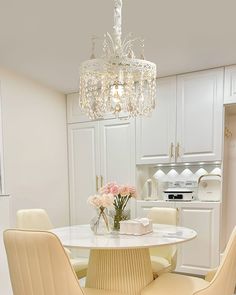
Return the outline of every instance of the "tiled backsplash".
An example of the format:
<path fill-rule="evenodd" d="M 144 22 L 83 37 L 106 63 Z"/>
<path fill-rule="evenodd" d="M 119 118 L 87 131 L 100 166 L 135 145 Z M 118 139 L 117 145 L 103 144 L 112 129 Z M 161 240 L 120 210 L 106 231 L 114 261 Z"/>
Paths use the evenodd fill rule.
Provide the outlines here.
<path fill-rule="evenodd" d="M 156 199 L 162 199 L 162 192 L 168 187 L 189 186 L 193 187 L 196 192 L 199 177 L 206 174 L 216 174 L 221 175 L 222 173 L 221 164 L 200 164 L 190 165 L 160 166 L 151 167 L 145 166 L 137 166 L 137 187 L 140 199 L 146 199 L 147 195 L 148 187 L 147 180 L 151 181 L 154 186 L 157 193 L 155 193 Z"/>

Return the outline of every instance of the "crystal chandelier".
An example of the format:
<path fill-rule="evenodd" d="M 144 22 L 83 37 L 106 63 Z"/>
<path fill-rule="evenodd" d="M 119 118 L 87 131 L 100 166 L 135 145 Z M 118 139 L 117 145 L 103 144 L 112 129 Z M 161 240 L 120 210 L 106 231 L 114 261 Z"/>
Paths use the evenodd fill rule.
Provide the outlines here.
<path fill-rule="evenodd" d="M 97 119 L 102 118 L 106 115 L 110 114 L 114 114 L 118 117 L 129 116 L 127 117 L 148 116 L 155 107 L 156 91 L 156 64 L 145 60 L 143 51 L 140 59 L 137 59 L 134 54 L 133 47 L 135 42 L 139 42 L 140 46 L 143 50 L 143 40 L 139 39 L 132 39 L 130 35 L 122 41 L 121 20 L 122 0 L 114 0 L 115 4 L 114 9 L 114 31 L 112 36 L 108 33 L 105 34 L 103 45 L 103 56 L 100 58 L 96 58 L 93 52 L 91 59 L 82 63 L 80 69 L 80 77 L 79 100 L 82 111 L 85 112 L 90 119 Z"/>

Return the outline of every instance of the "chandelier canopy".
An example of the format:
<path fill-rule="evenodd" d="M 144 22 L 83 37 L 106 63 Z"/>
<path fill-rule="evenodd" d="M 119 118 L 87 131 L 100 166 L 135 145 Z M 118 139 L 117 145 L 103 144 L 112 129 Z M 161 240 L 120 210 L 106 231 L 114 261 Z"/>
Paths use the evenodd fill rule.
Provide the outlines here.
<path fill-rule="evenodd" d="M 140 46 L 143 50 L 143 40 L 139 39 L 132 39 L 130 35 L 122 41 L 121 36 L 121 20 L 122 0 L 114 0 L 115 4 L 114 13 L 114 32 L 112 37 L 109 33 L 105 34 L 103 45 L 103 56 L 97 59 L 93 53 L 90 60 L 83 62 L 80 67 L 80 77 L 79 100 L 82 111 L 86 113 L 90 119 L 97 119 L 102 118 L 108 114 L 114 114 L 118 117 L 126 116 L 131 117 L 144 116 L 148 116 L 155 107 L 156 93 L 156 66 L 154 63 L 144 60 L 144 55 L 142 51 L 140 60 L 136 58 L 133 49 L 134 42 L 139 42 Z"/>

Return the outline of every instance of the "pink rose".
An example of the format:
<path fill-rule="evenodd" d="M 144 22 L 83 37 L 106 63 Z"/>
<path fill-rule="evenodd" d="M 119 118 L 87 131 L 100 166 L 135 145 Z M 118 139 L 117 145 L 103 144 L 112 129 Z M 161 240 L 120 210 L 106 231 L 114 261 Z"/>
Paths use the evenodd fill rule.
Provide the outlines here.
<path fill-rule="evenodd" d="M 129 196 L 130 195 L 129 186 L 121 186 L 119 191 L 120 195 L 124 197 L 125 196 Z"/>
<path fill-rule="evenodd" d="M 119 193 L 119 186 L 116 184 L 114 184 L 110 189 L 110 193 L 114 195 L 118 195 Z"/>
<path fill-rule="evenodd" d="M 134 186 L 130 186 L 129 189 L 130 193 L 132 197 L 136 198 L 137 196 L 136 188 Z"/>
<path fill-rule="evenodd" d="M 111 190 L 113 187 L 117 185 L 115 182 L 111 182 L 109 183 L 108 183 L 99 190 L 100 193 L 103 194 L 107 194 L 112 193 Z"/>

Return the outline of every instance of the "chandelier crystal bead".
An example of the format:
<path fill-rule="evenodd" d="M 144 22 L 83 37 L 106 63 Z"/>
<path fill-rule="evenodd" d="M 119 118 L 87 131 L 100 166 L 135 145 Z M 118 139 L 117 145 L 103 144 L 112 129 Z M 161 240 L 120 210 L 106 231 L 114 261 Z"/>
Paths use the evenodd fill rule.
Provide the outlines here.
<path fill-rule="evenodd" d="M 155 107 L 156 93 L 156 66 L 154 63 L 144 60 L 143 45 L 143 40 L 137 39 L 132 39 L 131 34 L 122 41 L 121 20 L 122 0 L 115 0 L 114 17 L 114 33 L 112 37 L 109 33 L 105 34 L 103 45 L 103 55 L 100 59 L 93 58 L 82 63 L 80 67 L 80 83 L 79 94 L 80 106 L 90 119 L 98 119 L 110 114 L 114 114 L 118 117 L 126 116 L 131 117 L 144 116 L 148 116 Z M 133 51 L 133 46 L 135 42 L 139 42 L 142 49 L 142 59 L 137 59 Z"/>

